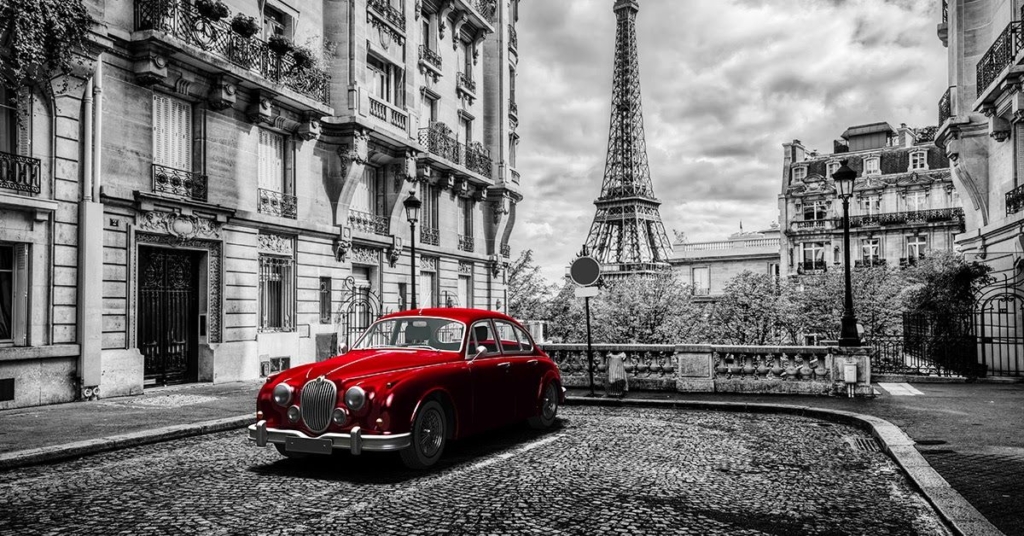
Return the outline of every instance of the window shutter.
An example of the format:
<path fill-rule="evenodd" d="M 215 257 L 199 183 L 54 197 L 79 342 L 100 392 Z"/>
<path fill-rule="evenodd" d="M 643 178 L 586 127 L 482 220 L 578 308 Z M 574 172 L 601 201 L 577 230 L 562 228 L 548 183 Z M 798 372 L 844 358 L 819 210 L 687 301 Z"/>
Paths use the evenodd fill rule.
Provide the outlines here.
<path fill-rule="evenodd" d="M 161 165 L 168 165 L 167 144 L 167 112 L 168 98 L 162 95 L 153 93 L 153 116 L 152 120 L 153 128 L 153 155 L 154 163 Z"/>
<path fill-rule="evenodd" d="M 178 100 L 174 100 L 174 112 L 177 130 L 175 132 L 177 159 L 174 167 L 188 171 L 192 171 L 192 127 L 191 104 Z"/>
<path fill-rule="evenodd" d="M 267 132 L 259 128 L 258 133 L 258 180 L 260 188 L 269 188 L 267 160 L 268 158 L 267 151 Z"/>
<path fill-rule="evenodd" d="M 28 308 L 28 297 L 29 289 L 28 272 L 29 244 L 15 244 L 14 249 L 13 287 L 14 291 L 12 325 L 12 338 L 16 346 L 27 346 Z"/>
<path fill-rule="evenodd" d="M 17 132 L 18 136 L 17 141 L 16 152 L 18 155 L 32 157 L 32 143 L 33 95 L 28 91 L 24 89 L 20 92 L 18 104 L 20 119 L 17 120 Z"/>

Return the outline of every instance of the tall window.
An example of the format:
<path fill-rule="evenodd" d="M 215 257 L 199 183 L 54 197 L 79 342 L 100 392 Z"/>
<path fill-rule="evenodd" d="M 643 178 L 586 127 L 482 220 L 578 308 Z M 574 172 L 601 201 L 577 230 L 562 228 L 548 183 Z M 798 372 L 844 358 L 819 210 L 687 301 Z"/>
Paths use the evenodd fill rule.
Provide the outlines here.
<path fill-rule="evenodd" d="M 386 169 L 374 167 L 367 165 L 360 181 L 356 184 L 356 188 L 351 205 L 351 209 L 357 211 L 373 215 L 382 215 L 385 211 L 385 202 L 386 198 L 385 189 Z"/>
<path fill-rule="evenodd" d="M 516 73 L 515 68 L 510 66 L 509 69 L 509 76 L 510 98 L 510 103 L 516 103 Z"/>
<path fill-rule="evenodd" d="M 874 238 L 861 239 L 862 259 L 865 264 L 877 264 L 879 261 L 879 239 Z"/>
<path fill-rule="evenodd" d="M 285 169 L 285 139 L 283 135 L 265 129 L 259 128 L 258 179 L 259 187 L 281 193 L 287 193 L 287 185 Z"/>
<path fill-rule="evenodd" d="M 473 307 L 472 280 L 470 275 L 460 275 L 458 278 L 458 286 L 457 290 L 459 303 L 462 307 L 471 308 Z"/>
<path fill-rule="evenodd" d="M 910 170 L 927 169 L 927 152 L 920 151 L 916 152 L 910 154 Z"/>
<path fill-rule="evenodd" d="M 912 236 L 907 238 L 907 255 L 908 259 L 916 259 L 924 257 L 927 246 L 927 241 L 926 237 L 920 236 Z"/>
<path fill-rule="evenodd" d="M 839 169 L 840 165 L 838 162 L 831 162 L 826 165 L 826 174 L 827 178 L 832 178 L 834 172 Z"/>
<path fill-rule="evenodd" d="M 28 258 L 29 246 L 25 244 L 0 244 L 0 345 L 17 345 L 22 346 L 27 344 L 28 312 Z"/>
<path fill-rule="evenodd" d="M 880 161 L 879 157 L 873 157 L 864 159 L 864 174 L 869 175 L 880 174 Z"/>
<path fill-rule="evenodd" d="M 409 306 L 408 301 L 408 288 L 407 283 L 401 282 L 398 285 L 398 310 L 401 311 L 408 309 Z"/>
<path fill-rule="evenodd" d="M 470 237 L 474 236 L 474 203 L 472 199 L 466 198 L 459 198 L 459 202 L 461 219 L 461 234 Z"/>
<path fill-rule="evenodd" d="M 260 331 L 293 331 L 295 327 L 294 319 L 295 303 L 295 287 L 293 258 L 287 257 L 259 255 L 260 315 Z"/>
<path fill-rule="evenodd" d="M 710 284 L 710 267 L 697 267 L 692 269 L 693 287 L 694 293 L 698 295 L 705 295 L 709 294 Z"/>
<path fill-rule="evenodd" d="M 802 260 L 804 269 L 825 269 L 825 264 L 824 256 L 825 250 L 825 244 L 820 242 L 801 243 L 802 253 Z"/>
<path fill-rule="evenodd" d="M 192 172 L 192 107 L 190 103 L 182 100 L 157 93 L 153 93 L 153 153 L 154 163 L 163 166 Z"/>
<path fill-rule="evenodd" d="M 908 192 L 906 196 L 906 211 L 916 211 L 925 210 L 927 207 L 927 201 L 925 192 L 921 191 L 915 191 L 911 192 Z"/>
<path fill-rule="evenodd" d="M 860 203 L 861 215 L 876 215 L 880 213 L 880 196 L 866 196 L 861 198 Z"/>
<path fill-rule="evenodd" d="M 332 315 L 331 309 L 332 301 L 332 281 L 330 277 L 321 277 L 319 285 L 319 294 L 320 324 L 330 324 Z"/>
<path fill-rule="evenodd" d="M 430 16 L 424 13 L 421 19 L 421 36 L 420 42 L 426 49 L 431 50 L 435 49 L 434 41 L 432 37 L 433 35 L 431 31 Z"/>
<path fill-rule="evenodd" d="M 472 133 L 472 129 L 473 121 L 467 118 L 463 117 L 460 120 L 460 128 L 464 143 L 471 143 L 473 140 Z"/>
<path fill-rule="evenodd" d="M 437 229 L 439 226 L 439 214 L 440 188 L 425 183 L 421 183 L 420 188 L 420 197 L 422 201 L 421 216 L 421 223 L 422 227 L 430 229 Z"/>
<path fill-rule="evenodd" d="M 430 123 L 435 123 L 438 119 L 438 100 L 428 95 L 421 98 L 421 119 L 427 119 Z"/>
<path fill-rule="evenodd" d="M 265 6 L 263 10 L 263 39 L 266 40 L 275 35 L 286 35 L 288 17 L 280 11 L 269 6 Z"/>
<path fill-rule="evenodd" d="M 17 154 L 16 142 L 17 138 L 17 110 L 7 88 L 0 83 L 0 152 L 12 154 Z"/>
<path fill-rule="evenodd" d="M 779 263 L 775 262 L 768 262 L 767 265 L 767 271 L 768 275 L 778 278 L 780 275 L 780 268 Z"/>
<path fill-rule="evenodd" d="M 461 70 L 464 74 L 466 80 L 471 81 L 473 80 L 473 73 L 472 54 L 466 42 L 461 40 L 458 41 L 457 52 L 457 60 Z"/>
<path fill-rule="evenodd" d="M 827 218 L 827 202 L 823 201 L 814 201 L 803 204 L 803 218 L 805 221 L 812 220 L 823 220 Z"/>
<path fill-rule="evenodd" d="M 518 139 L 520 138 L 514 132 L 510 134 L 509 145 L 509 156 L 510 166 L 516 167 L 517 151 Z"/>
<path fill-rule="evenodd" d="M 399 107 L 404 105 L 403 76 L 403 70 L 392 64 L 373 55 L 367 55 L 367 75 L 372 94 L 379 99 Z"/>
<path fill-rule="evenodd" d="M 793 180 L 802 180 L 806 178 L 807 172 L 807 168 L 804 166 L 800 166 L 798 167 L 794 167 L 792 171 L 792 176 Z"/>
<path fill-rule="evenodd" d="M 438 295 L 438 285 L 437 274 L 432 271 L 420 271 L 417 291 L 418 295 L 417 300 L 417 308 L 437 307 L 438 303 L 437 299 Z"/>

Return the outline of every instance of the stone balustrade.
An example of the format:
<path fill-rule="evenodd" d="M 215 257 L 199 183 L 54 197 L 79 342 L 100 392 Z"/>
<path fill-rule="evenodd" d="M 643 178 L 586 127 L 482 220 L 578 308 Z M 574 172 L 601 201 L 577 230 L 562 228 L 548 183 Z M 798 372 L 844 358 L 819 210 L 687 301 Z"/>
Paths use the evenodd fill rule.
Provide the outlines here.
<path fill-rule="evenodd" d="M 626 354 L 623 360 L 629 390 L 826 395 L 846 393 L 843 365 L 852 364 L 857 366 L 857 381 L 855 391 L 858 396 L 870 396 L 870 364 L 867 352 L 860 348 L 843 348 L 823 346 L 764 346 L 690 345 L 644 345 L 594 344 L 593 348 L 594 360 L 594 384 L 602 389 L 606 382 L 608 357 L 614 354 Z M 589 387 L 589 366 L 586 344 L 548 344 L 540 345 L 559 366 L 566 387 Z"/>

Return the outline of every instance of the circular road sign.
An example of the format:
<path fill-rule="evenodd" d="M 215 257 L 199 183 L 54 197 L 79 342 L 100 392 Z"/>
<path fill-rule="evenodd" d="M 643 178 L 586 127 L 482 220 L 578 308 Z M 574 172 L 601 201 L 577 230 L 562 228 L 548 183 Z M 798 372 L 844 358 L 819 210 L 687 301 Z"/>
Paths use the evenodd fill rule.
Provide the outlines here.
<path fill-rule="evenodd" d="M 577 285 L 586 286 L 592 285 L 597 282 L 601 274 L 601 270 L 600 263 L 592 257 L 588 256 L 582 256 L 573 261 L 570 267 L 570 277 Z"/>

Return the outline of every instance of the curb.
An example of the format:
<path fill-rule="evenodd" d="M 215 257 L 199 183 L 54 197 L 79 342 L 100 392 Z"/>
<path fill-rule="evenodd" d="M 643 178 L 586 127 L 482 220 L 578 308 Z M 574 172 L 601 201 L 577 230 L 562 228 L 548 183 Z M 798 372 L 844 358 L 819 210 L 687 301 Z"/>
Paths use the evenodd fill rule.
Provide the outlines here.
<path fill-rule="evenodd" d="M 0 470 L 7 470 L 26 466 L 65 460 L 87 455 L 188 437 L 242 428 L 253 423 L 255 419 L 251 413 L 239 416 L 201 422 L 170 426 L 161 428 L 82 441 L 61 445 L 37 448 L 0 454 Z"/>
<path fill-rule="evenodd" d="M 804 406 L 758 403 L 633 399 L 613 399 L 566 396 L 566 405 L 619 407 L 647 407 L 725 411 L 751 413 L 772 413 L 793 415 L 820 419 L 855 426 L 870 432 L 879 442 L 884 450 L 899 466 L 947 524 L 958 534 L 965 536 L 1005 536 L 974 507 L 946 482 L 944 478 L 936 472 L 914 446 L 915 442 L 904 432 L 889 421 L 868 415 L 838 410 L 829 410 Z"/>

